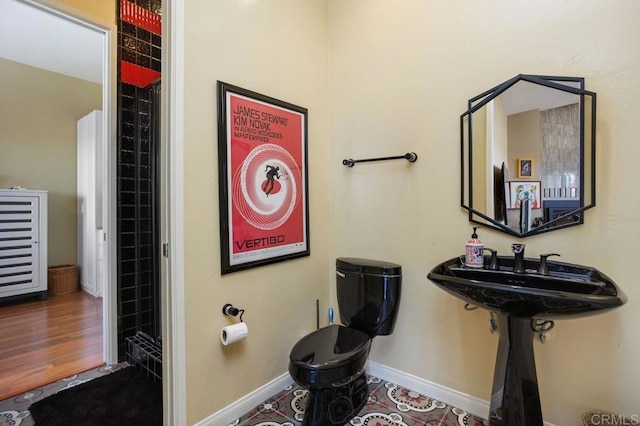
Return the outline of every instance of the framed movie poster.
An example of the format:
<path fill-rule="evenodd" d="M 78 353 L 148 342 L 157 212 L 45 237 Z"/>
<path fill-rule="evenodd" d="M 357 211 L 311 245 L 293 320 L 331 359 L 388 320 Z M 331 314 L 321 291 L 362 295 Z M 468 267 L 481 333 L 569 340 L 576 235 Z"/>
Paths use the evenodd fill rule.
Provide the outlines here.
<path fill-rule="evenodd" d="M 307 157 L 307 109 L 219 81 L 218 86 L 218 136 L 221 254 L 222 274 L 310 255 L 309 232 Z"/>

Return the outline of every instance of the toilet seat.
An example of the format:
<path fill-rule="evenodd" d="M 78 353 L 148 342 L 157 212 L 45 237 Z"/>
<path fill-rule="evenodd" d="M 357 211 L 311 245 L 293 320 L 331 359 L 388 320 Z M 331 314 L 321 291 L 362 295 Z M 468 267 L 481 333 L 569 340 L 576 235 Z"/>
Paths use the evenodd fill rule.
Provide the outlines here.
<path fill-rule="evenodd" d="M 367 334 L 358 330 L 338 325 L 330 325 L 313 332 L 302 338 L 291 350 L 290 357 L 289 371 L 296 382 L 303 386 L 321 386 L 340 381 L 347 380 L 351 377 L 362 373 L 370 350 L 371 340 Z"/>

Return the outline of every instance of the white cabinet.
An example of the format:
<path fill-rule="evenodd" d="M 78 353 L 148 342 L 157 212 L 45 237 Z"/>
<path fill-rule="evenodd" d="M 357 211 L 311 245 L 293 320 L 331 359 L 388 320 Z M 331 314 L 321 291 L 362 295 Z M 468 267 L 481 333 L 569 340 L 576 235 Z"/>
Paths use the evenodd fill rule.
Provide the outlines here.
<path fill-rule="evenodd" d="M 30 190 L 10 190 L 0 189 L 0 298 L 40 292 L 41 299 L 46 299 L 47 285 L 47 192 Z"/>

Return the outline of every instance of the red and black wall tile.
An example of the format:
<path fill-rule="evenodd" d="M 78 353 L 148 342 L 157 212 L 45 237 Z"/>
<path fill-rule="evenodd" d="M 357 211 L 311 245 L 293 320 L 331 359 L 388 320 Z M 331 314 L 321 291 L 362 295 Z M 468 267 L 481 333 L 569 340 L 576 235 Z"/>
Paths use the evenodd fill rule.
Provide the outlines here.
<path fill-rule="evenodd" d="M 160 336 L 159 255 L 160 251 L 158 210 L 159 190 L 159 171 L 158 167 L 159 149 L 158 128 L 161 67 L 161 0 L 120 0 L 118 17 L 118 96 L 117 221 L 118 242 L 117 247 L 118 336 L 119 358 L 124 359 L 126 347 L 124 340 L 142 330 L 153 338 Z"/>

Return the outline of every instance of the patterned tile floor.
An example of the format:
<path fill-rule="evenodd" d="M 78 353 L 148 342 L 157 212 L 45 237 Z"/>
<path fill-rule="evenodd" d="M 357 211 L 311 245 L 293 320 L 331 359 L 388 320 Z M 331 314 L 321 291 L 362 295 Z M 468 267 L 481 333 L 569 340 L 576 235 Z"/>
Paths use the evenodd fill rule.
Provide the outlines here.
<path fill-rule="evenodd" d="M 418 393 L 372 376 L 368 376 L 370 395 L 367 403 L 363 409 L 349 424 L 355 426 L 479 426 L 487 424 L 484 419 Z M 227 426 L 300 426 L 307 398 L 307 392 L 296 385 L 293 385 L 264 402 L 251 411 Z"/>
<path fill-rule="evenodd" d="M 487 424 L 483 419 L 418 393 L 372 376 L 368 376 L 370 394 L 366 407 L 348 424 L 354 426 L 479 426 Z M 227 426 L 300 426 L 302 420 L 308 392 L 294 385 L 273 396 Z M 76 375 L 0 402 L 0 426 L 34 426 L 28 409 L 31 404 L 57 392 L 80 384 L 92 379 L 118 370 L 127 366 L 127 362 L 109 366 L 105 366 Z"/>

